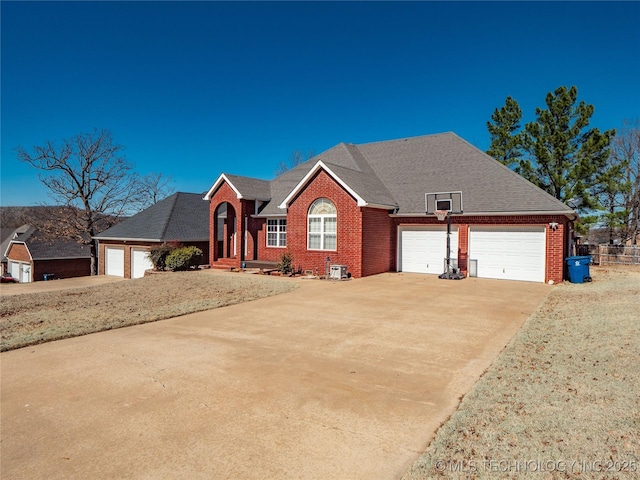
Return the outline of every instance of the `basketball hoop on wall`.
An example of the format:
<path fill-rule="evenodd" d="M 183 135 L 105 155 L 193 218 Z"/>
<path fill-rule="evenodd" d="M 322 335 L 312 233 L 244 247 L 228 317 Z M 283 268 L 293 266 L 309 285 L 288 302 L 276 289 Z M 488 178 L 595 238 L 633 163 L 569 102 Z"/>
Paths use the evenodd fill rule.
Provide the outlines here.
<path fill-rule="evenodd" d="M 444 221 L 447 216 L 449 212 L 448 210 L 435 210 L 434 213 L 439 221 Z"/>
<path fill-rule="evenodd" d="M 451 217 L 455 214 L 463 214 L 462 199 L 462 192 L 435 192 L 435 193 L 425 193 L 425 199 L 426 215 L 432 214 L 436 216 L 439 221 L 447 221 L 446 255 L 445 262 L 445 272 L 438 276 L 441 279 L 452 279 L 457 280 L 466 278 L 460 272 L 458 268 L 454 268 L 451 256 L 450 238 L 451 232 Z"/>

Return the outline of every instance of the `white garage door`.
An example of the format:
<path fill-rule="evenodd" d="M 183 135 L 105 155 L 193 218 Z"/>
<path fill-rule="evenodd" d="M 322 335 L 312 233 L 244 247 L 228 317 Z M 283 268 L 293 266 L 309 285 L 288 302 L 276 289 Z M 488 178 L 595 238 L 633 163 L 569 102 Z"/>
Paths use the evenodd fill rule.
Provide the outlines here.
<path fill-rule="evenodd" d="M 13 277 L 18 279 L 22 283 L 31 283 L 31 265 L 28 263 L 10 261 L 8 264 L 8 268 L 9 274 Z"/>
<path fill-rule="evenodd" d="M 144 277 L 145 271 L 153 268 L 153 265 L 149 257 L 149 253 L 147 250 L 139 249 L 132 249 L 131 272 L 131 278 L 139 278 Z"/>
<path fill-rule="evenodd" d="M 441 274 L 445 271 L 446 248 L 446 227 L 420 226 L 400 226 L 399 231 L 400 238 L 399 261 L 399 270 L 405 272 Z M 451 259 L 457 259 L 458 253 L 458 228 L 452 225 L 450 241 Z"/>
<path fill-rule="evenodd" d="M 469 260 L 477 260 L 477 277 L 488 278 L 545 282 L 546 234 L 544 227 L 472 227 L 469 232 Z"/>
<path fill-rule="evenodd" d="M 124 277 L 124 249 L 120 248 L 107 247 L 105 250 L 105 274 L 115 276 Z"/>
<path fill-rule="evenodd" d="M 8 262 L 8 266 L 10 275 L 15 278 L 20 279 L 20 264 L 21 263 L 9 261 L 11 262 Z"/>

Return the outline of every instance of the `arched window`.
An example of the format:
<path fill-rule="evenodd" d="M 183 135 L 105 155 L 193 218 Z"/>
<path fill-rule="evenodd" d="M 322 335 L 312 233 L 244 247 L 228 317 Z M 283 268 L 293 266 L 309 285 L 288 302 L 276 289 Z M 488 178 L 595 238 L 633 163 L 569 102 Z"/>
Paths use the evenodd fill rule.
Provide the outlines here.
<path fill-rule="evenodd" d="M 329 200 L 325 198 L 320 198 L 313 202 L 309 209 L 308 218 L 308 250 L 336 250 L 337 246 L 337 218 L 336 209 L 333 203 Z"/>

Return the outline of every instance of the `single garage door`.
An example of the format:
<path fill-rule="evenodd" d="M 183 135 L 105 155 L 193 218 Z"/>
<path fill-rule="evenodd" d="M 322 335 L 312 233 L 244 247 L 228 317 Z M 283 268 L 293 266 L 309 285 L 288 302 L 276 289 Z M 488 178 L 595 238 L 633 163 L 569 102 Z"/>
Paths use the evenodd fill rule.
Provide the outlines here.
<path fill-rule="evenodd" d="M 124 248 L 105 247 L 105 274 L 108 275 L 115 276 L 124 277 Z"/>
<path fill-rule="evenodd" d="M 545 282 L 546 236 L 545 227 L 475 227 L 471 226 L 469 232 L 469 260 L 477 260 L 477 277 L 541 282 Z"/>
<path fill-rule="evenodd" d="M 405 272 L 437 274 L 441 274 L 445 271 L 446 248 L 446 226 L 400 226 L 399 231 L 400 238 L 399 265 L 399 270 Z M 450 242 L 453 265 L 457 266 L 458 246 L 458 228 L 452 225 Z"/>
<path fill-rule="evenodd" d="M 144 277 L 145 271 L 153 268 L 153 265 L 149 257 L 149 251 L 142 249 L 132 249 L 131 274 L 131 278 L 139 278 Z"/>

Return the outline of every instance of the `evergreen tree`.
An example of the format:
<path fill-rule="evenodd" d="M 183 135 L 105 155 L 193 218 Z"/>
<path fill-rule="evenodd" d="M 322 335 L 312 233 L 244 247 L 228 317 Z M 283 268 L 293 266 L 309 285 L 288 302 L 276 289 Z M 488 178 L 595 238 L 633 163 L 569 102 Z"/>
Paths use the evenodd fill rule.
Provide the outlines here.
<path fill-rule="evenodd" d="M 555 197 L 564 202 L 572 198 L 580 198 L 584 209 L 597 207 L 597 202 L 593 195 L 598 183 L 602 179 L 609 155 L 609 146 L 615 130 L 609 130 L 602 133 L 596 128 L 587 129 L 595 107 L 582 101 L 576 105 L 578 92 L 575 86 L 568 88 L 563 86 L 546 95 L 547 109 L 536 108 L 536 120 L 526 125 L 522 141 L 529 154 L 528 158 L 520 161 L 518 170 L 523 176 Z"/>
<path fill-rule="evenodd" d="M 596 218 L 603 227 L 607 229 L 609 244 L 613 244 L 615 239 L 620 239 L 623 234 L 623 230 L 627 225 L 627 219 L 629 215 L 629 211 L 627 210 L 626 199 L 628 193 L 631 189 L 631 183 L 625 179 L 628 167 L 628 162 L 612 155 L 608 159 L 606 164 L 602 170 L 598 175 L 596 185 L 592 191 L 597 202 L 596 209 L 601 212 Z"/>
<path fill-rule="evenodd" d="M 510 168 L 518 165 L 523 153 L 521 136 L 520 131 L 521 127 L 520 122 L 522 118 L 522 112 L 517 101 L 508 95 L 504 106 L 500 109 L 496 109 L 491 117 L 491 121 L 487 122 L 487 127 L 491 137 L 491 144 L 489 149 L 486 153 Z"/>

